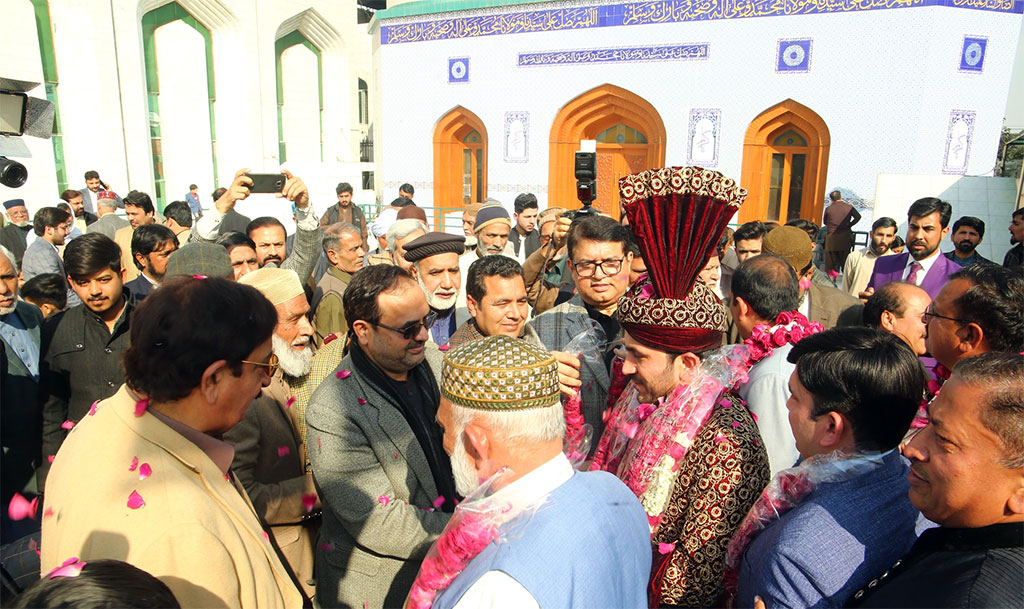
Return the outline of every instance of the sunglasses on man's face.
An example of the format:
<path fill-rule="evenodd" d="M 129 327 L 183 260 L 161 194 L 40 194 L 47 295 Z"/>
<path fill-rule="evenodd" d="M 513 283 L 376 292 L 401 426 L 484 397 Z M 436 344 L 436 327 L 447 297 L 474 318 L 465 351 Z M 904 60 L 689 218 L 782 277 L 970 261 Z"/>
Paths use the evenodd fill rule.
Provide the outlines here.
<path fill-rule="evenodd" d="M 436 321 L 438 316 L 436 312 L 431 311 L 420 321 L 413 322 L 401 328 L 397 328 L 377 322 L 372 325 L 390 330 L 397 333 L 401 334 L 404 339 L 408 340 L 412 340 L 419 334 L 421 327 L 429 331 Z"/>

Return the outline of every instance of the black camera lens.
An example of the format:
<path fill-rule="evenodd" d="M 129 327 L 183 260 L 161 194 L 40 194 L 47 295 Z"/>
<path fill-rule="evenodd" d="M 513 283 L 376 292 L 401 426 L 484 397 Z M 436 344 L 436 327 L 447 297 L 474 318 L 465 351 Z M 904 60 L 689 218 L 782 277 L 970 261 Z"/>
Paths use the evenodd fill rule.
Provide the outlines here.
<path fill-rule="evenodd" d="M 23 164 L 5 157 L 0 157 L 0 183 L 10 188 L 16 188 L 20 187 L 27 181 L 28 173 L 26 168 Z"/>

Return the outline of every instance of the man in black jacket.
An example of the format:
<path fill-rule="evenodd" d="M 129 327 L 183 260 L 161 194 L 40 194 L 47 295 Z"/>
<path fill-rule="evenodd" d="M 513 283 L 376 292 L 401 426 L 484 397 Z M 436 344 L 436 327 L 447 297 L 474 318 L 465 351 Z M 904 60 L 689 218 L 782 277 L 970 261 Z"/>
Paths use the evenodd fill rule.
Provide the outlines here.
<path fill-rule="evenodd" d="M 1024 607 L 1024 411 L 1021 407 L 1021 397 L 1024 393 L 1024 356 L 1014 353 L 988 353 L 958 361 L 950 379 L 929 407 L 930 423 L 913 437 L 903 452 L 910 460 L 910 501 L 925 517 L 941 526 L 924 532 L 907 555 L 853 596 L 853 604 L 865 607 Z"/>
<path fill-rule="evenodd" d="M 65 248 L 64 263 L 73 288 L 83 303 L 50 318 L 44 324 L 42 340 L 43 357 L 40 368 L 40 392 L 43 405 L 43 441 L 42 466 L 39 471 L 39 489 L 43 488 L 51 457 L 55 456 L 69 429 L 89 412 L 93 402 L 112 396 L 124 381 L 124 373 L 120 362 L 122 353 L 129 346 L 129 319 L 134 306 L 133 300 L 123 285 L 125 273 L 121 266 L 120 249 L 110 238 L 98 233 L 91 233 L 71 241 Z"/>

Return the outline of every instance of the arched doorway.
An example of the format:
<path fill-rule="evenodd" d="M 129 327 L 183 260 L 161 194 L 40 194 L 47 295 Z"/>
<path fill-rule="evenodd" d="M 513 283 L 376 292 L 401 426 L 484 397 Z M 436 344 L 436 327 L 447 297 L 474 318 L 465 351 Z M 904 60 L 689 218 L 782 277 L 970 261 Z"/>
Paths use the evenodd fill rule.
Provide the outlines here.
<path fill-rule="evenodd" d="M 461 210 L 466 204 L 483 201 L 487 196 L 487 132 L 480 117 L 459 105 L 439 120 L 434 133 L 434 205 L 445 210 Z"/>
<path fill-rule="evenodd" d="M 597 209 L 615 218 L 620 216 L 618 188 L 618 180 L 627 174 L 664 166 L 666 137 L 664 124 L 655 108 L 644 99 L 622 88 L 607 84 L 586 92 L 566 104 L 554 119 L 550 136 L 548 205 L 575 209 L 579 204 L 576 195 L 574 171 L 574 154 L 579 148 L 580 140 L 597 140 L 597 198 L 594 204 Z"/>
<path fill-rule="evenodd" d="M 830 137 L 827 125 L 813 110 L 789 99 L 764 111 L 753 120 L 748 128 L 744 143 L 742 185 L 750 192 L 746 203 L 740 208 L 739 221 L 765 220 L 783 223 L 794 218 L 803 218 L 820 224 L 824 206 Z"/>

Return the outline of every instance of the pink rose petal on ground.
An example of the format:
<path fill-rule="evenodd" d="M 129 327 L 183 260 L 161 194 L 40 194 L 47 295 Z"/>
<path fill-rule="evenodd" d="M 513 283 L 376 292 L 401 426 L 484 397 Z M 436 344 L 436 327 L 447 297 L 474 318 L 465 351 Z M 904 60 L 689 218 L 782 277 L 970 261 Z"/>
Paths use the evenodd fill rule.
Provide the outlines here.
<path fill-rule="evenodd" d="M 444 503 L 445 501 L 445 497 L 439 495 L 432 503 L 432 504 L 435 509 L 439 509 Z"/>
<path fill-rule="evenodd" d="M 733 421 L 731 424 L 733 428 L 739 428 L 741 425 L 741 423 L 736 421 Z"/>
<path fill-rule="evenodd" d="M 277 448 L 277 452 L 280 458 L 290 454 L 290 448 L 287 446 L 282 445 Z"/>
<path fill-rule="evenodd" d="M 43 516 L 44 518 L 53 516 L 54 514 L 52 507 L 47 507 L 44 512 Z"/>
<path fill-rule="evenodd" d="M 133 490 L 128 499 L 127 503 L 127 507 L 134 510 L 143 507 L 145 503 L 142 497 L 136 492 L 138 491 Z"/>
<path fill-rule="evenodd" d="M 97 407 L 98 401 L 94 401 L 91 405 L 89 410 L 87 415 L 91 416 L 95 415 Z"/>
<path fill-rule="evenodd" d="M 357 403 L 360 405 L 364 405 L 368 402 L 365 399 L 361 398 L 357 398 Z"/>
<path fill-rule="evenodd" d="M 294 405 L 297 400 L 298 399 L 294 397 L 290 397 L 286 402 L 286 408 L 290 408 L 293 404 Z"/>
<path fill-rule="evenodd" d="M 66 420 L 61 424 L 61 428 L 67 430 L 71 430 L 75 425 L 75 423 L 69 420 Z"/>
<path fill-rule="evenodd" d="M 382 506 L 387 506 L 390 501 L 390 498 L 384 495 L 382 495 L 378 497 L 378 502 L 382 504 Z"/>
<path fill-rule="evenodd" d="M 302 502 L 304 506 L 307 513 L 312 511 L 316 503 L 317 499 L 317 495 L 313 493 L 302 494 Z"/>
<path fill-rule="evenodd" d="M 133 457 L 131 464 L 128 470 L 128 471 L 133 472 L 137 469 L 138 465 L 138 459 L 137 457 Z"/>
<path fill-rule="evenodd" d="M 77 577 L 87 563 L 79 560 L 76 556 L 63 561 L 65 562 L 59 567 L 51 571 L 47 574 L 49 579 L 52 579 L 56 577 Z"/>
<path fill-rule="evenodd" d="M 20 494 L 16 492 L 11 499 L 8 506 L 8 514 L 11 519 L 16 521 L 28 518 L 35 518 L 38 506 L 38 496 L 30 501 Z"/>
<path fill-rule="evenodd" d="M 659 543 L 658 548 L 659 554 L 665 555 L 670 553 L 675 550 L 676 543 Z"/>
<path fill-rule="evenodd" d="M 139 468 L 139 477 L 140 481 L 144 480 L 150 476 L 152 472 L 151 467 L 148 463 L 143 463 Z"/>
<path fill-rule="evenodd" d="M 351 370 L 345 369 L 341 369 L 343 370 L 338 370 L 336 373 L 336 377 L 339 379 L 344 379 L 350 376 L 351 374 Z"/>
<path fill-rule="evenodd" d="M 321 542 L 319 548 L 320 546 L 320 549 L 326 552 L 331 552 L 334 550 L 334 546 L 331 544 L 327 542 Z"/>
<path fill-rule="evenodd" d="M 144 414 L 148 407 L 149 403 L 149 399 L 143 399 L 136 402 L 134 410 L 134 414 L 136 417 L 140 417 Z"/>
<path fill-rule="evenodd" d="M 446 344 L 439 346 L 439 350 L 444 351 L 446 351 L 450 349 L 450 346 L 447 342 Z"/>
<path fill-rule="evenodd" d="M 317 440 L 318 449 L 322 449 L 322 441 L 320 435 L 319 437 L 318 435 Z"/>
<path fill-rule="evenodd" d="M 47 458 L 48 462 L 52 464 L 54 462 L 55 456 L 56 455 L 48 455 Z"/>

